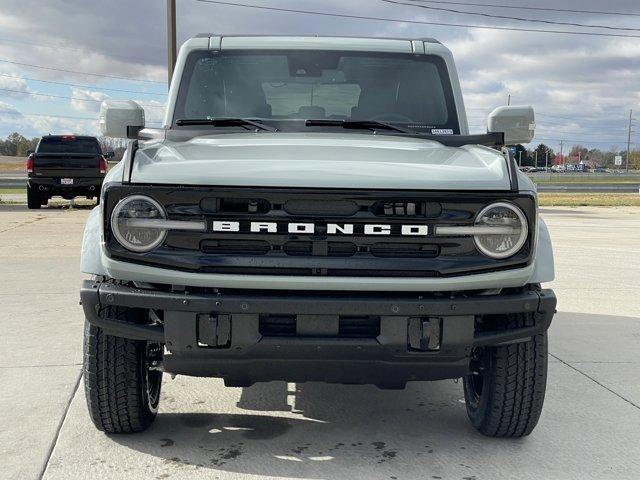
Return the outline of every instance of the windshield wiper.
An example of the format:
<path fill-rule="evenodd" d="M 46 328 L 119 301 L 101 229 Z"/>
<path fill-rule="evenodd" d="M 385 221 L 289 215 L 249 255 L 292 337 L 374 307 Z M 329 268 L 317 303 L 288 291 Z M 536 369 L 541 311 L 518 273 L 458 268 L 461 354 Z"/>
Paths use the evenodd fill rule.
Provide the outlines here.
<path fill-rule="evenodd" d="M 342 127 L 346 129 L 362 129 L 377 130 L 381 129 L 394 131 L 406 134 L 416 135 L 420 134 L 417 131 L 397 126 L 389 123 L 367 120 L 348 120 L 326 119 L 310 119 L 305 122 L 305 126 L 333 126 Z"/>
<path fill-rule="evenodd" d="M 217 127 L 244 126 L 251 126 L 263 131 L 277 132 L 278 129 L 255 120 L 243 118 L 216 118 L 208 119 L 179 119 L 176 121 L 176 125 L 181 126 L 186 126 L 209 125 Z"/>

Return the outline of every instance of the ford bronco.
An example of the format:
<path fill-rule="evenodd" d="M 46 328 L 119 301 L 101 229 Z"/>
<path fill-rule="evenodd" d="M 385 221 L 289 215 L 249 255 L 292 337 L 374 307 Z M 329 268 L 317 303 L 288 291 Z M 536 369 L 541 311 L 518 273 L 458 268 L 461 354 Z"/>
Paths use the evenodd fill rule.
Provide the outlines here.
<path fill-rule="evenodd" d="M 451 52 L 436 40 L 199 35 L 182 45 L 169 92 L 163 129 L 144 128 L 144 112 L 134 101 L 106 100 L 101 107 L 100 124 L 104 135 L 131 139 L 123 160 L 105 176 L 100 206 L 91 211 L 84 234 L 81 268 L 92 277 L 81 285 L 81 300 L 85 314 L 84 379 L 89 413 L 96 427 L 106 432 L 139 432 L 149 427 L 157 414 L 163 373 L 222 378 L 226 386 L 241 387 L 271 381 L 371 384 L 390 389 L 402 389 L 407 382 L 462 378 L 467 413 L 473 425 L 484 435 L 510 437 L 529 435 L 540 417 L 545 393 L 547 369 L 547 334 L 557 303 L 553 292 L 540 287 L 555 276 L 549 232 L 538 214 L 535 186 L 517 167 L 506 145 L 531 142 L 536 126 L 532 107 L 499 107 L 489 115 L 487 134 L 470 135 L 460 85 Z"/>

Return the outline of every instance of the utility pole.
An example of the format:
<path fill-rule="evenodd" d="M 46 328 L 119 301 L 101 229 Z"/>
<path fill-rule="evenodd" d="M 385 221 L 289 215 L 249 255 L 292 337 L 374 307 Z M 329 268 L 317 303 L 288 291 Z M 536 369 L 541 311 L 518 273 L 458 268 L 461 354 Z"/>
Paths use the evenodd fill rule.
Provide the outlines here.
<path fill-rule="evenodd" d="M 565 166 L 565 162 L 563 152 L 563 145 L 564 141 L 562 139 L 560 142 L 560 153 L 562 165 L 563 167 Z"/>
<path fill-rule="evenodd" d="M 176 61 L 177 52 L 176 41 L 176 0 L 167 0 L 167 29 L 168 63 L 168 85 L 170 85 Z"/>
<path fill-rule="evenodd" d="M 539 167 L 538 166 L 538 152 L 539 151 L 535 150 L 535 168 Z"/>
<path fill-rule="evenodd" d="M 511 96 L 509 93 L 508 98 L 508 106 L 510 106 Z"/>
<path fill-rule="evenodd" d="M 548 172 L 548 163 L 549 151 L 547 148 L 545 151 L 545 172 Z"/>
<path fill-rule="evenodd" d="M 626 171 L 628 174 L 629 168 L 630 153 L 631 137 L 632 119 L 632 115 L 633 111 L 631 110 L 630 110 L 629 118 L 628 133 L 627 151 L 626 160 Z"/>

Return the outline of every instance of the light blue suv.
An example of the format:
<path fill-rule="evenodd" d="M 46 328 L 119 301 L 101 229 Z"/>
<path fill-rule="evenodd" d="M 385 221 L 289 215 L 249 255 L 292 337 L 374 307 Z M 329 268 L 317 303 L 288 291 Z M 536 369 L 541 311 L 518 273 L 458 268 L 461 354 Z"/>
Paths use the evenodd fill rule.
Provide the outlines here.
<path fill-rule="evenodd" d="M 83 239 L 82 270 L 93 277 L 82 285 L 81 296 L 87 320 L 85 334 L 85 381 L 89 411 L 96 427 L 109 433 L 141 432 L 156 416 L 163 373 L 221 377 L 227 386 L 242 387 L 273 380 L 375 384 L 382 388 L 403 388 L 407 382 L 463 378 L 467 410 L 473 425 L 485 435 L 515 437 L 529 434 L 537 423 L 544 400 L 547 366 L 547 332 L 557 305 L 553 292 L 540 287 L 555 276 L 549 231 L 538 216 L 535 186 L 516 166 L 505 145 L 531 142 L 536 127 L 532 107 L 499 107 L 488 117 L 488 134 L 470 135 L 457 73 L 450 51 L 433 39 L 394 39 L 201 35 L 186 42 L 180 50 L 162 129 L 145 128 L 143 110 L 134 102 L 104 101 L 99 120 L 104 135 L 131 139 L 123 160 L 106 175 L 100 205 L 91 212 Z"/>

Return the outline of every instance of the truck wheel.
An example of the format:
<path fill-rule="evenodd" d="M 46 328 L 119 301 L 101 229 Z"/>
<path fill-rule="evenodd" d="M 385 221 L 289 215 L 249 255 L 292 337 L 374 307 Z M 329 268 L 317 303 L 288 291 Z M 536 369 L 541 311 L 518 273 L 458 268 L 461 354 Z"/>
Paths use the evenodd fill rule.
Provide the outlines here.
<path fill-rule="evenodd" d="M 30 187 L 27 187 L 27 201 L 28 209 L 39 209 L 41 206 L 41 194 L 36 190 Z"/>
<path fill-rule="evenodd" d="M 485 435 L 495 437 L 522 437 L 530 434 L 538 422 L 543 406 L 546 387 L 547 369 L 547 332 L 534 336 L 530 341 L 505 346 L 475 349 L 472 360 L 472 373 L 464 378 L 464 391 L 468 416 L 474 427 Z M 531 321 L 522 316 L 510 322 L 511 327 L 531 325 Z"/>
<path fill-rule="evenodd" d="M 91 419 L 98 429 L 107 433 L 131 433 L 144 431 L 151 425 L 157 415 L 163 372 L 150 369 L 151 362 L 161 359 L 162 345 L 107 335 L 101 328 L 92 325 L 85 321 L 84 346 L 84 381 L 87 404 Z M 120 307 L 110 307 L 105 312 L 111 318 L 124 319 L 132 313 L 128 309 Z"/>

